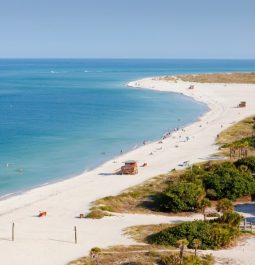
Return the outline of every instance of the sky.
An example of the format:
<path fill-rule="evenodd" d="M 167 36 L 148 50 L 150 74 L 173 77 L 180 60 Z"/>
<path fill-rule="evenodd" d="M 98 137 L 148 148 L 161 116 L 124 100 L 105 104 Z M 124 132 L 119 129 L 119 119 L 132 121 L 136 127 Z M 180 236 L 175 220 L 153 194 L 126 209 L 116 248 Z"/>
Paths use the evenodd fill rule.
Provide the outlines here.
<path fill-rule="evenodd" d="M 238 58 L 255 58 L 255 0 L 0 0 L 0 58 L 216 58 L 225 58 L 229 59 Z"/>

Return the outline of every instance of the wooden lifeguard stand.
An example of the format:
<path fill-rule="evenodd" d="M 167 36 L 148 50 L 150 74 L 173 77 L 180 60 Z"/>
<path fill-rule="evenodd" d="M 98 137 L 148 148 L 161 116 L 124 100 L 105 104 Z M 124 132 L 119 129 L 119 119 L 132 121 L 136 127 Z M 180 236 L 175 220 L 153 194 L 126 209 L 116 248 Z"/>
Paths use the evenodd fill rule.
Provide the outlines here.
<path fill-rule="evenodd" d="M 138 174 L 138 170 L 137 161 L 133 160 L 130 160 L 125 162 L 124 161 L 125 165 L 121 167 L 120 174 L 123 175 L 133 175 Z"/>

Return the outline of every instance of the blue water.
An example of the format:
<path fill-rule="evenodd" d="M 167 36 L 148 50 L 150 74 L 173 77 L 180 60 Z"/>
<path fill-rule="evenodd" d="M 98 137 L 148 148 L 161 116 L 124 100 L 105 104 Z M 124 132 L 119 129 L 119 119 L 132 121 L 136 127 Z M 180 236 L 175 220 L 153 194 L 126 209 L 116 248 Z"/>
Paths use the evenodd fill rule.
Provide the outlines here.
<path fill-rule="evenodd" d="M 128 88 L 124 86 L 126 82 L 149 76 L 170 74 L 235 71 L 255 71 L 255 61 L 195 60 L 0 60 L 0 196 L 21 191 L 40 185 L 75 175 L 90 169 L 107 160 L 119 154 L 121 149 L 125 152 L 140 144 L 145 140 L 154 140 L 160 138 L 163 133 L 176 127 L 180 127 L 195 120 L 206 111 L 207 107 L 181 95 Z"/>

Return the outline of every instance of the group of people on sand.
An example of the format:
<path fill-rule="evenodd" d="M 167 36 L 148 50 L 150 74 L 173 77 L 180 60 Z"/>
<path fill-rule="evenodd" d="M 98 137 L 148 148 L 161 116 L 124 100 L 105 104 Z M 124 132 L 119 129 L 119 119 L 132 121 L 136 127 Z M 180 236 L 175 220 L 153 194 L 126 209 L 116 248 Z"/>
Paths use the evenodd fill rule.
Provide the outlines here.
<path fill-rule="evenodd" d="M 162 138 L 163 139 L 169 138 L 171 135 L 172 131 L 168 131 L 170 132 L 165 133 Z M 180 131 L 185 132 L 185 129 L 181 128 L 183 129 L 181 129 L 177 127 L 175 128 L 174 128 L 173 132 L 177 132 Z M 179 139 L 181 137 L 180 135 Z"/>

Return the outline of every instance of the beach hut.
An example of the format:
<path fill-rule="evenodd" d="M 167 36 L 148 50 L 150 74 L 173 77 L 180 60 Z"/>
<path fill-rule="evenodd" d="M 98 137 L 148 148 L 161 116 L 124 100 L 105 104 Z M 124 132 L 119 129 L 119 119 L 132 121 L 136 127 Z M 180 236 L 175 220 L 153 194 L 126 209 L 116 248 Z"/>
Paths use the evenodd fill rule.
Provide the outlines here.
<path fill-rule="evenodd" d="M 138 170 L 137 161 L 133 160 L 128 160 L 130 161 L 124 161 L 125 165 L 121 167 L 120 174 L 129 175 L 134 175 L 138 173 Z"/>
<path fill-rule="evenodd" d="M 239 105 L 239 109 L 240 108 L 246 107 L 246 102 L 245 101 L 241 101 Z"/>

